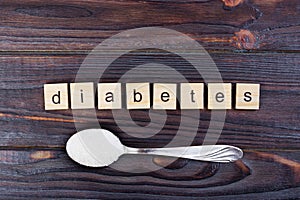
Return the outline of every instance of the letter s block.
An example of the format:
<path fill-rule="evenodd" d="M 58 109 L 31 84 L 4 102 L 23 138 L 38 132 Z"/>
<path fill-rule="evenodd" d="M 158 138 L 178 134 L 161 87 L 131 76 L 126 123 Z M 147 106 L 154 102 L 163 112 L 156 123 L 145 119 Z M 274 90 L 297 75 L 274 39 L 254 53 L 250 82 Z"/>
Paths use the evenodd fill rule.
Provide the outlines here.
<path fill-rule="evenodd" d="M 237 83 L 236 86 L 236 103 L 235 108 L 238 109 L 257 110 L 259 109 L 260 88 L 260 84 L 253 84 L 241 83 Z"/>
<path fill-rule="evenodd" d="M 150 107 L 150 84 L 148 83 L 126 83 L 126 93 L 127 105 L 127 109 L 149 109 Z"/>
<path fill-rule="evenodd" d="M 44 96 L 45 110 L 60 110 L 67 109 L 69 108 L 68 101 L 68 84 L 66 83 L 59 83 L 55 84 L 44 84 Z"/>

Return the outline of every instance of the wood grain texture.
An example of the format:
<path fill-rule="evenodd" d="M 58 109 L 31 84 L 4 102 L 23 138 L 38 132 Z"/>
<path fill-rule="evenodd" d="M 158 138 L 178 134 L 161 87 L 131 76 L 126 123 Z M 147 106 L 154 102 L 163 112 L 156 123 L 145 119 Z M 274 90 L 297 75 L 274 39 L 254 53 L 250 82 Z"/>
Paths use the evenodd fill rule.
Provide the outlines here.
<path fill-rule="evenodd" d="M 245 1 L 236 7 L 224 9 L 222 2 L 217 0 L 209 1 L 142 1 L 94 1 L 82 2 L 69 0 L 62 2 L 56 0 L 46 3 L 42 1 L 29 0 L 21 4 L 17 1 L 1 1 L 1 8 L 0 34 L 1 40 L 0 46 L 2 51 L 23 51 L 41 53 L 61 53 L 89 51 L 99 43 L 110 36 L 123 30 L 140 27 L 161 26 L 174 29 L 189 35 L 198 41 L 208 50 L 231 51 L 237 48 L 282 51 L 299 51 L 299 15 L 298 0 L 285 1 L 281 0 L 263 1 L 259 0 Z"/>
<path fill-rule="evenodd" d="M 144 174 L 130 174 L 119 172 L 107 167 L 107 168 L 98 169 L 79 166 L 70 160 L 66 155 L 64 151 L 58 150 L 2 150 L 0 153 L 1 157 L 0 164 L 2 172 L 0 176 L 1 194 L 10 198 L 31 197 L 35 198 L 40 197 L 54 198 L 58 197 L 63 198 L 81 198 L 114 199 L 117 197 L 119 199 L 138 198 L 149 199 L 157 198 L 162 199 L 202 199 L 223 197 L 240 199 L 245 198 L 252 198 L 259 197 L 255 193 L 260 192 L 259 198 L 285 197 L 296 198 L 299 193 L 300 175 L 299 156 L 299 152 L 275 152 L 269 153 L 257 151 L 248 151 L 243 161 L 227 164 L 220 164 L 192 161 L 187 161 L 182 165 L 183 160 L 179 160 L 167 169 L 164 168 L 158 171 Z M 148 163 L 140 163 L 141 167 L 146 167 Z M 153 157 L 156 161 L 163 158 Z M 294 160 L 290 160 L 291 157 L 298 158 Z M 264 170 L 267 168 L 272 168 L 272 170 Z M 130 155 L 129 157 L 123 159 L 130 159 Z"/>
<path fill-rule="evenodd" d="M 0 195 L 0 199 L 47 198 L 147 199 L 299 199 L 300 189 L 300 99 L 300 50 L 300 6 L 298 0 L 245 0 L 241 1 L 213 0 L 191 0 L 103 1 L 44 1 L 30 0 L 23 2 L 13 0 L 0 2 Z M 77 165 L 68 158 L 64 149 L 67 139 L 76 132 L 75 123 L 82 129 L 91 128 L 92 116 L 89 111 L 83 110 L 79 118 L 73 119 L 72 110 L 44 111 L 43 85 L 49 83 L 74 82 L 78 70 L 85 57 L 96 45 L 113 35 L 127 29 L 153 26 L 171 28 L 184 33 L 196 40 L 208 51 L 221 72 L 224 82 L 237 83 L 259 83 L 261 87 L 260 110 L 252 111 L 228 110 L 223 131 L 218 143 L 235 145 L 245 150 L 245 157 L 238 162 L 227 164 L 219 164 L 191 161 L 180 159 L 167 167 L 151 173 L 133 174 L 116 171 L 111 168 L 91 169 Z M 119 58 L 105 73 L 100 81 L 115 82 L 125 73 L 134 67 L 151 61 L 171 66 L 186 77 L 190 82 L 203 82 L 202 78 L 185 61 L 170 53 L 150 49 L 133 52 Z M 118 127 L 110 110 L 102 110 L 95 113 L 101 126 L 116 133 L 126 145 L 134 147 L 162 147 L 172 140 L 180 122 L 180 110 L 168 111 L 167 121 L 159 134 L 149 138 L 136 138 L 126 134 Z M 146 126 L 150 121 L 160 125 L 159 121 L 151 120 L 148 111 L 142 110 L 129 111 L 132 119 L 128 119 L 124 110 L 117 111 L 121 125 L 134 129 L 130 122 L 134 121 L 137 125 Z M 209 125 L 211 112 L 205 109 L 200 114 L 201 121 L 193 144 L 198 145 L 202 143 Z M 150 157 L 136 164 L 145 168 L 150 162 L 160 166 L 167 162 L 169 158 L 159 157 Z M 136 79 L 151 82 L 169 82 L 163 76 L 157 76 L 151 80 L 145 75 Z M 191 128 L 186 123 L 184 130 L 183 141 L 190 137 Z M 85 72 L 92 80 L 94 67 Z M 157 116 L 161 115 L 161 111 L 152 111 Z M 149 68 L 147 74 L 155 74 Z M 127 156 L 122 159 L 134 159 Z"/>

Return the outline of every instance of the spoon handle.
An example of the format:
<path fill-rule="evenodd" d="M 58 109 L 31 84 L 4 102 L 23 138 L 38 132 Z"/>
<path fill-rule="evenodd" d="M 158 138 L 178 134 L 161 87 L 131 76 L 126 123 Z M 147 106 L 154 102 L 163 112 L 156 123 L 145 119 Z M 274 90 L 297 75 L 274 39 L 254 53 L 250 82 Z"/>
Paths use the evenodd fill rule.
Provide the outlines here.
<path fill-rule="evenodd" d="M 157 155 L 175 157 L 185 158 L 189 159 L 205 161 L 214 162 L 232 162 L 237 160 L 243 157 L 243 151 L 240 149 L 236 147 L 228 145 L 206 145 L 202 146 L 196 146 L 182 147 L 160 148 L 148 148 L 140 149 L 127 147 L 126 151 L 124 151 L 128 154 L 142 154 Z"/>

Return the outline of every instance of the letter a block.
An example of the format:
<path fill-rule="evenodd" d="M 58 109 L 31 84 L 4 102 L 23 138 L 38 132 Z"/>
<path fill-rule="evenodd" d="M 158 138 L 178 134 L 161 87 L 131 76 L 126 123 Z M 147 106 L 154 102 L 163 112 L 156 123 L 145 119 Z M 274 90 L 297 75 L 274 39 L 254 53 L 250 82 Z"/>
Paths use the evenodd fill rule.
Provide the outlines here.
<path fill-rule="evenodd" d="M 236 104 L 235 108 L 238 109 L 248 109 L 255 110 L 259 109 L 259 104 L 260 88 L 260 84 L 251 84 L 241 83 L 237 83 L 236 86 Z"/>
<path fill-rule="evenodd" d="M 149 109 L 150 107 L 150 87 L 149 83 L 127 83 L 126 86 L 127 109 Z"/>
<path fill-rule="evenodd" d="M 122 108 L 121 89 L 121 83 L 99 83 L 98 86 L 98 109 L 120 109 Z"/>
<path fill-rule="evenodd" d="M 44 94 L 45 110 L 59 110 L 68 109 L 68 84 L 66 83 L 59 83 L 57 84 L 45 84 L 44 87 Z"/>
<path fill-rule="evenodd" d="M 208 109 L 231 109 L 231 83 L 208 83 L 207 88 L 208 86 Z"/>
<path fill-rule="evenodd" d="M 95 91 L 94 90 L 94 83 L 90 82 L 88 83 L 72 83 L 70 84 L 71 100 L 71 108 L 74 109 L 83 109 L 94 108 L 95 105 L 94 100 L 95 102 L 94 95 Z"/>
<path fill-rule="evenodd" d="M 153 88 L 154 91 L 153 106 L 154 109 L 164 109 L 175 110 L 176 108 L 176 84 L 166 84 L 154 83 Z"/>

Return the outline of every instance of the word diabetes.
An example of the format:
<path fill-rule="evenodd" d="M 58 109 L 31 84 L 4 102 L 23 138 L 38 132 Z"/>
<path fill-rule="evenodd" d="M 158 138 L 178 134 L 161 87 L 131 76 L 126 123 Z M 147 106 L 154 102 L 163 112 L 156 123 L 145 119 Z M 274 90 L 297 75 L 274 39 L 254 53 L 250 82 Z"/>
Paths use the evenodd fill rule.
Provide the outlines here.
<path fill-rule="evenodd" d="M 121 109 L 123 104 L 128 109 L 148 109 L 152 106 L 153 109 L 158 109 L 175 110 L 177 107 L 177 98 L 179 103 L 180 109 L 204 109 L 204 95 L 205 87 L 204 83 L 182 83 L 178 84 L 174 83 L 126 83 L 124 88 L 126 96 L 122 95 L 122 87 L 121 83 L 97 83 L 97 90 L 98 109 Z M 207 83 L 207 109 L 230 109 L 233 107 L 232 98 L 235 98 L 235 109 L 244 109 L 255 110 L 259 109 L 260 84 L 238 83 L 235 84 L 235 95 L 232 94 L 233 86 L 231 83 Z M 87 109 L 95 107 L 95 92 L 94 83 L 90 82 L 82 83 L 67 83 L 45 84 L 44 89 L 45 110 L 57 110 L 69 108 L 69 97 L 70 99 L 70 109 Z"/>

